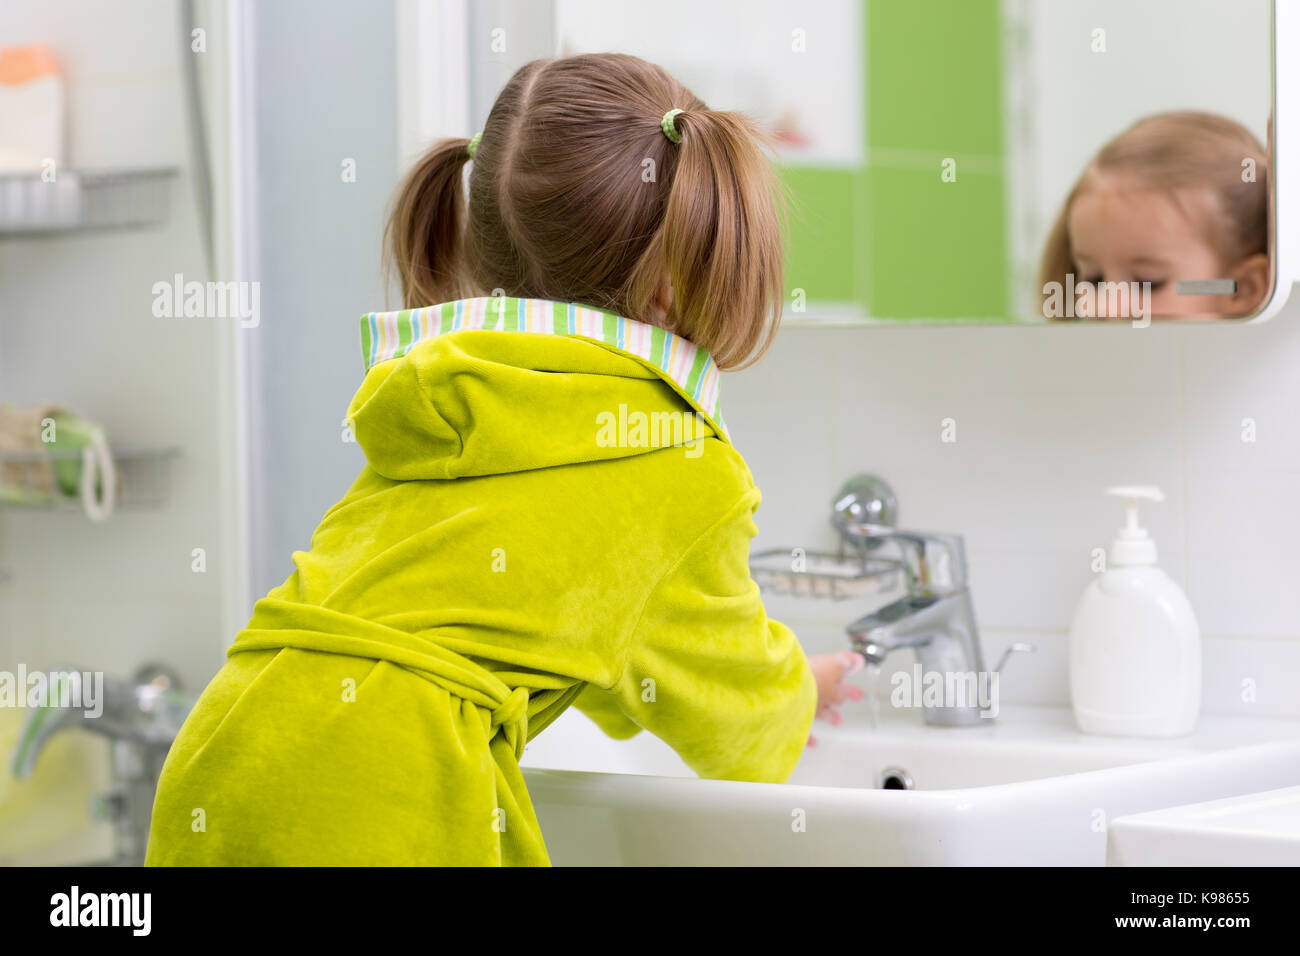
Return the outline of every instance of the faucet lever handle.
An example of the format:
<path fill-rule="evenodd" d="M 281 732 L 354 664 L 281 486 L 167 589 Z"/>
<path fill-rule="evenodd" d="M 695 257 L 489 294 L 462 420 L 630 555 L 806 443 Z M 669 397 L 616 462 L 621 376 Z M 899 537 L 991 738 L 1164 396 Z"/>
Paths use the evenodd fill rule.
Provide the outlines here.
<path fill-rule="evenodd" d="M 1036 652 L 1037 648 L 1034 644 L 1022 642 L 1016 642 L 1007 647 L 1001 656 L 994 670 L 999 673 L 1010 657 L 1016 652 L 1029 653 Z"/>

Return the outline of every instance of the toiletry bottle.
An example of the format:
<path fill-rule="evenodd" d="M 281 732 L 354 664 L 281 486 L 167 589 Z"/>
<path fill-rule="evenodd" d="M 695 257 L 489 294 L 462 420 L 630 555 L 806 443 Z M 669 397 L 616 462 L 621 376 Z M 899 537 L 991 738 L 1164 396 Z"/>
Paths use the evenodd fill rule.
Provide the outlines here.
<path fill-rule="evenodd" d="M 1192 732 L 1199 714 L 1202 683 L 1200 633 L 1194 614 L 1182 589 L 1156 565 L 1156 546 L 1138 522 L 1138 500 L 1163 501 L 1161 490 L 1147 485 L 1110 488 L 1107 493 L 1125 499 L 1126 523 L 1112 543 L 1105 568 L 1087 588 L 1074 615 L 1069 637 L 1069 668 L 1072 703 L 1077 724 L 1086 733 L 1126 736 L 1171 737 Z"/>

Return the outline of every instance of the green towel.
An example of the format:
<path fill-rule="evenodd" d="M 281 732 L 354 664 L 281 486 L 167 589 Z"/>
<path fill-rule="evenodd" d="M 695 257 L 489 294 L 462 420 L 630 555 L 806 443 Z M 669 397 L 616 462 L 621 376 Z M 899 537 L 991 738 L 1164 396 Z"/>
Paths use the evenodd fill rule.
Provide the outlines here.
<path fill-rule="evenodd" d="M 0 503 L 16 505 L 46 505 L 59 496 L 75 499 L 79 496 L 83 464 L 80 450 L 92 442 L 99 427 L 53 404 L 18 408 L 8 405 L 0 406 Z M 22 458 L 6 459 L 6 453 L 15 453 Z M 46 454 L 33 458 L 32 454 L 39 451 Z"/>

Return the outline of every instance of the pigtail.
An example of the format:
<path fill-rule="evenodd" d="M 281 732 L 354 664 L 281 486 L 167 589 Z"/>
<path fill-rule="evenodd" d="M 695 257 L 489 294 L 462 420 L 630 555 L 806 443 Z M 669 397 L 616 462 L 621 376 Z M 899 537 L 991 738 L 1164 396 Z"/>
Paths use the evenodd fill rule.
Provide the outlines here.
<path fill-rule="evenodd" d="M 693 341 L 706 346 L 720 369 L 743 368 L 758 360 L 771 344 L 778 327 L 784 295 L 785 198 L 772 164 L 761 147 L 772 142 L 740 113 L 689 109 L 674 118 L 682 142 L 663 145 L 676 153 L 661 228 L 635 268 L 629 284 L 629 301 L 639 308 L 651 300 L 666 265 L 673 288 L 673 303 L 668 316 L 669 330 L 686 332 Z"/>
<path fill-rule="evenodd" d="M 467 139 L 446 139 L 435 144 L 407 174 L 397 192 L 385 229 L 385 270 L 391 281 L 395 274 L 400 285 L 403 308 L 416 308 L 472 295 L 465 265 L 465 194 L 462 171 L 469 158 Z"/>

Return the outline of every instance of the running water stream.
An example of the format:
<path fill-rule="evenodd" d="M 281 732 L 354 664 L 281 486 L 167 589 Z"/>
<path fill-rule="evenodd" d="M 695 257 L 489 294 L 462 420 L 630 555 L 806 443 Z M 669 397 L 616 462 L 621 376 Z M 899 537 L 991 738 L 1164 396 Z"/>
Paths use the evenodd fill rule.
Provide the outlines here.
<path fill-rule="evenodd" d="M 879 664 L 867 663 L 865 669 L 866 678 L 865 697 L 867 704 L 867 720 L 869 728 L 875 730 L 879 722 L 879 689 L 878 684 L 881 668 Z"/>

